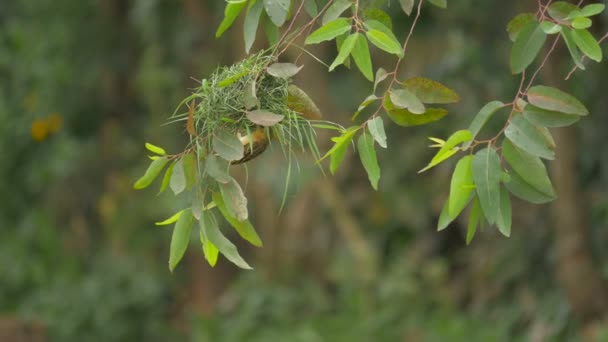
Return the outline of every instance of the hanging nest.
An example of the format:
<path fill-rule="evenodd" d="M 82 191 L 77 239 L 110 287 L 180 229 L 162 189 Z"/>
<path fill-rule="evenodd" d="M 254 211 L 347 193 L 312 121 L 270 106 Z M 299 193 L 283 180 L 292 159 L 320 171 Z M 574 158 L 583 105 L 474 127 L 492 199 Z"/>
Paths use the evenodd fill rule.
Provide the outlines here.
<path fill-rule="evenodd" d="M 317 159 L 319 154 L 314 137 L 315 133 L 309 119 L 320 119 L 320 112 L 311 100 L 301 89 L 290 83 L 290 73 L 278 73 L 273 76 L 267 72 L 274 61 L 273 57 L 260 53 L 251 56 L 237 64 L 220 68 L 207 79 L 203 80 L 200 87 L 181 104 L 189 104 L 189 113 L 178 115 L 182 121 L 185 117 L 187 121 L 187 129 L 191 137 L 191 147 L 195 147 L 200 157 L 212 152 L 234 164 L 240 164 L 255 158 L 274 142 L 278 142 L 284 153 L 290 157 L 293 150 L 310 150 Z M 236 138 L 243 147 L 242 155 L 230 150 Z"/>

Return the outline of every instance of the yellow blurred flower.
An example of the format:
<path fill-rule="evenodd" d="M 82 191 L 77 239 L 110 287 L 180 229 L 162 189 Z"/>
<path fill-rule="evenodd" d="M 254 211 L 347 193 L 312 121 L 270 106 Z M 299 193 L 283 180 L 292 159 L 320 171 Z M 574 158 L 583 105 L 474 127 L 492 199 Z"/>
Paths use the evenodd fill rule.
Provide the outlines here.
<path fill-rule="evenodd" d="M 49 128 L 48 123 L 46 119 L 37 119 L 32 123 L 31 128 L 31 135 L 34 140 L 39 142 L 45 140 L 47 137 L 49 133 Z"/>

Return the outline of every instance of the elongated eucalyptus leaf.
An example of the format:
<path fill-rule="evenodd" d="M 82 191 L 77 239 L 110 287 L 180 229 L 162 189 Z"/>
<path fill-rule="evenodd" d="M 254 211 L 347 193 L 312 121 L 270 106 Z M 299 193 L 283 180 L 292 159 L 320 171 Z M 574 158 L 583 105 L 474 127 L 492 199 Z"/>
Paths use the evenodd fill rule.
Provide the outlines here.
<path fill-rule="evenodd" d="M 227 3 L 225 9 L 224 13 L 224 17 L 217 30 L 215 36 L 217 38 L 221 37 L 224 32 L 229 28 L 230 28 L 246 4 L 246 0 L 241 2 L 235 2 Z"/>
<path fill-rule="evenodd" d="M 323 15 L 322 20 L 322 25 L 325 25 L 332 21 L 336 19 L 345 11 L 352 6 L 352 2 L 348 0 L 335 0 L 330 6 Z"/>
<path fill-rule="evenodd" d="M 170 247 L 169 268 L 172 273 L 173 271 L 184 255 L 190 241 L 193 219 L 193 217 L 190 209 L 186 209 L 180 215 L 175 225 L 172 236 Z"/>
<path fill-rule="evenodd" d="M 384 148 L 387 148 L 387 140 L 383 121 L 381 117 L 378 116 L 374 118 L 367 121 L 367 126 L 370 133 L 379 145 Z"/>
<path fill-rule="evenodd" d="M 553 160 L 555 157 L 554 151 L 549 147 L 545 136 L 541 131 L 541 129 L 530 122 L 522 115 L 517 115 L 512 118 L 511 122 L 507 127 L 505 131 L 505 136 L 515 145 L 527 152 L 535 156 L 541 157 L 541 158 Z"/>
<path fill-rule="evenodd" d="M 255 40 L 260 19 L 262 17 L 262 13 L 264 9 L 263 0 L 252 0 L 249 5 L 245 19 L 243 30 L 245 45 L 245 51 L 249 53 L 253 44 Z"/>
<path fill-rule="evenodd" d="M 524 181 L 540 192 L 550 197 L 554 197 L 555 193 L 547 172 L 546 168 L 542 161 L 537 157 L 515 146 L 506 138 L 503 142 L 503 155 L 505 160 L 522 179 Z"/>
<path fill-rule="evenodd" d="M 426 104 L 446 104 L 458 102 L 460 99 L 457 93 L 453 90 L 444 85 L 439 82 L 423 77 L 414 77 L 404 81 L 403 84 L 404 88 L 415 94 L 420 101 Z"/>
<path fill-rule="evenodd" d="M 219 183 L 219 187 L 222 197 L 224 203 L 227 209 L 231 216 L 235 217 L 239 221 L 243 221 L 248 218 L 247 199 L 238 183 L 232 177 L 229 182 L 225 183 Z"/>
<path fill-rule="evenodd" d="M 277 27 L 281 27 L 285 22 L 288 16 L 290 9 L 291 0 L 263 0 L 265 9 L 267 14 L 271 20 Z"/>
<path fill-rule="evenodd" d="M 509 182 L 506 182 L 505 185 L 510 192 L 517 197 L 528 202 L 536 204 L 542 204 L 547 203 L 552 201 L 557 197 L 553 196 L 549 196 L 539 191 L 534 188 L 520 177 L 516 172 L 511 172 L 509 178 L 510 178 Z"/>
<path fill-rule="evenodd" d="M 498 219 L 500 208 L 500 182 L 502 169 L 500 163 L 500 159 L 494 148 L 484 148 L 476 153 L 473 158 L 472 164 L 473 176 L 481 206 L 485 217 L 490 224 L 494 224 Z"/>
<path fill-rule="evenodd" d="M 504 188 L 500 187 L 500 207 L 499 214 L 497 218 L 496 224 L 499 230 L 504 236 L 509 237 L 511 233 L 512 219 L 512 211 L 511 202 L 508 191 Z"/>
<path fill-rule="evenodd" d="M 500 101 L 492 101 L 483 106 L 476 115 L 470 125 L 468 129 L 472 135 L 472 140 L 463 144 L 463 148 L 468 149 L 470 146 L 473 140 L 479 133 L 491 116 L 499 110 L 504 107 L 504 103 Z"/>
<path fill-rule="evenodd" d="M 235 245 L 230 242 L 220 231 L 216 220 L 211 210 L 204 210 L 200 222 L 200 228 L 203 229 L 206 237 L 228 260 L 237 266 L 244 269 L 252 269 L 240 255 Z"/>
<path fill-rule="evenodd" d="M 369 180 L 374 190 L 378 190 L 378 182 L 380 178 L 380 168 L 378 164 L 374 143 L 374 138 L 369 134 L 364 131 L 360 136 L 357 144 L 361 161 L 368 175 Z"/>
<path fill-rule="evenodd" d="M 512 47 L 510 61 L 511 71 L 515 74 L 519 74 L 529 66 L 534 60 L 540 51 L 546 40 L 546 34 L 542 29 L 538 21 L 534 20 L 527 23 L 522 29 L 518 35 Z"/>
<path fill-rule="evenodd" d="M 454 218 L 458 216 L 471 200 L 475 188 L 472 170 L 472 162 L 473 158 L 471 155 L 467 155 L 459 160 L 452 175 L 450 188 L 448 213 L 450 217 Z"/>
<path fill-rule="evenodd" d="M 466 243 L 468 246 L 476 234 L 478 225 L 479 225 L 482 218 L 482 210 L 480 204 L 479 198 L 475 195 L 471 209 L 469 215 L 469 219 L 467 228 Z"/>
<path fill-rule="evenodd" d="M 371 58 L 368 45 L 367 40 L 364 35 L 358 34 L 355 44 L 351 52 L 351 54 L 355 63 L 361 72 L 369 81 L 373 81 L 374 79 L 372 64 Z"/>
<path fill-rule="evenodd" d="M 244 148 L 240 140 L 236 136 L 235 134 L 224 130 L 222 130 L 215 133 L 212 139 L 213 148 L 216 153 L 221 157 L 228 161 L 239 160 L 243 158 L 244 152 Z"/>
<path fill-rule="evenodd" d="M 214 201 L 223 216 L 228 222 L 237 232 L 242 238 L 249 242 L 253 245 L 257 247 L 262 247 L 262 242 L 259 236 L 252 225 L 249 220 L 240 221 L 229 212 L 224 201 L 223 196 L 219 193 L 216 192 L 211 195 Z"/>
<path fill-rule="evenodd" d="M 164 167 L 169 161 L 167 157 L 159 157 L 151 162 L 148 168 L 142 177 L 137 180 L 134 185 L 134 189 L 143 189 L 150 185 L 154 180 L 160 173 Z"/>
<path fill-rule="evenodd" d="M 351 30 L 351 20 L 347 18 L 338 18 L 324 25 L 320 28 L 311 33 L 305 40 L 305 44 L 316 44 L 324 41 L 331 40 Z"/>
<path fill-rule="evenodd" d="M 542 109 L 531 104 L 528 104 L 524 109 L 523 113 L 526 118 L 527 119 L 534 124 L 541 126 L 548 127 L 562 127 L 569 126 L 579 121 L 581 116 Z"/>
<path fill-rule="evenodd" d="M 170 181 L 170 187 L 176 196 L 177 195 L 184 191 L 187 185 L 186 183 L 186 179 L 183 162 L 183 159 L 180 159 L 175 162 L 172 174 Z"/>
<path fill-rule="evenodd" d="M 573 96 L 553 87 L 543 86 L 533 86 L 528 90 L 527 97 L 529 102 L 537 107 L 547 110 L 555 111 L 568 114 L 583 116 L 588 115 L 589 113 L 588 109 L 577 99 Z"/>

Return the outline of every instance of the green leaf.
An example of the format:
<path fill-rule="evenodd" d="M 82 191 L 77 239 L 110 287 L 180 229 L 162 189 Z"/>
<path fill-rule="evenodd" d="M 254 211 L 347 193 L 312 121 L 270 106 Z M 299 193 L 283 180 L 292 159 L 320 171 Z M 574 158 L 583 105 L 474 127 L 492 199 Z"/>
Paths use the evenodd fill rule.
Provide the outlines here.
<path fill-rule="evenodd" d="M 244 269 L 252 269 L 240 255 L 235 245 L 230 242 L 220 231 L 215 218 L 210 210 L 205 210 L 202 215 L 202 218 L 199 223 L 202 230 L 204 230 L 204 234 L 209 241 L 231 262 L 237 266 Z"/>
<path fill-rule="evenodd" d="M 378 100 L 379 98 L 373 94 L 365 98 L 363 102 L 361 103 L 351 119 L 354 120 L 358 117 L 360 113 L 372 103 Z"/>
<path fill-rule="evenodd" d="M 414 4 L 414 0 L 399 0 L 402 9 L 405 13 L 405 14 L 409 16 L 411 13 L 413 9 Z"/>
<path fill-rule="evenodd" d="M 262 18 L 264 25 L 265 34 L 269 43 L 269 45 L 273 45 L 277 43 L 278 43 L 279 37 L 279 30 L 277 26 L 275 26 L 271 19 L 270 19 L 266 13 L 263 13 Z"/>
<path fill-rule="evenodd" d="M 590 4 L 583 7 L 580 13 L 581 16 L 588 17 L 593 16 L 599 14 L 604 11 L 606 5 L 598 3 L 594 3 L 596 4 Z"/>
<path fill-rule="evenodd" d="M 582 62 L 582 55 L 577 46 L 574 40 L 573 35 L 573 30 L 568 28 L 564 28 L 560 33 L 565 43 L 574 62 L 579 69 L 585 70 L 585 66 Z"/>
<path fill-rule="evenodd" d="M 387 139 L 382 118 L 378 116 L 367 121 L 367 126 L 370 133 L 377 143 L 383 148 L 387 148 Z"/>
<path fill-rule="evenodd" d="M 589 114 L 589 112 L 585 106 L 577 99 L 571 95 L 552 87 L 542 86 L 534 86 L 528 90 L 527 97 L 529 102 L 533 105 L 546 110 L 555 111 L 563 113 L 584 116 Z"/>
<path fill-rule="evenodd" d="M 481 208 L 479 198 L 475 196 L 469 215 L 469 219 L 467 229 L 466 244 L 469 245 L 476 233 L 477 227 L 481 218 Z"/>
<path fill-rule="evenodd" d="M 377 47 L 389 53 L 394 54 L 400 56 L 402 55 L 402 49 L 400 43 L 387 35 L 387 34 L 378 30 L 373 29 L 366 32 L 366 35 L 370 42 Z"/>
<path fill-rule="evenodd" d="M 551 198 L 555 197 L 555 193 L 546 169 L 542 161 L 537 157 L 530 154 L 515 146 L 506 138 L 503 142 L 503 151 L 502 151 L 504 158 L 507 162 L 524 182 L 526 182 L 536 190 Z"/>
<path fill-rule="evenodd" d="M 227 3 L 224 12 L 224 17 L 217 30 L 215 36 L 217 38 L 221 37 L 224 32 L 229 28 L 230 28 L 248 1 L 245 0 L 244 1 Z"/>
<path fill-rule="evenodd" d="M 504 188 L 500 187 L 500 207 L 499 214 L 497 218 L 496 224 L 499 230 L 504 236 L 509 237 L 511 233 L 512 219 L 512 211 L 511 202 L 508 191 Z"/>
<path fill-rule="evenodd" d="M 318 13 L 318 9 L 317 5 L 316 0 L 305 0 L 305 4 L 304 6 L 306 11 L 309 15 L 311 17 L 316 17 Z"/>
<path fill-rule="evenodd" d="M 516 173 L 512 172 L 510 175 L 510 181 L 505 183 L 505 185 L 510 192 L 514 195 L 519 198 L 535 204 L 541 204 L 553 201 L 556 197 L 546 195 L 532 187 L 531 185 L 526 182 Z"/>
<path fill-rule="evenodd" d="M 360 136 L 358 140 L 358 144 L 359 155 L 362 163 L 368 175 L 371 184 L 375 191 L 378 189 L 378 183 L 380 176 L 380 168 L 378 164 L 376 153 L 374 145 L 374 141 L 373 137 L 368 134 L 364 131 Z"/>
<path fill-rule="evenodd" d="M 219 254 L 219 251 L 215 245 L 210 241 L 206 235 L 205 230 L 201 226 L 199 219 L 199 227 L 201 227 L 199 230 L 199 235 L 202 247 L 202 249 L 206 259 L 211 267 L 215 267 L 217 263 L 218 258 Z"/>
<path fill-rule="evenodd" d="M 248 54 L 255 40 L 260 19 L 262 15 L 263 11 L 263 5 L 262 0 L 251 0 L 247 10 L 243 28 L 244 32 L 245 49 Z"/>
<path fill-rule="evenodd" d="M 507 25 L 507 31 L 509 35 L 510 40 L 514 42 L 525 25 L 531 22 L 536 21 L 536 16 L 532 13 L 521 13 L 514 17 Z"/>
<path fill-rule="evenodd" d="M 288 79 L 296 75 L 304 66 L 298 66 L 292 63 L 274 63 L 267 68 L 267 73 L 275 77 L 284 79 Z"/>
<path fill-rule="evenodd" d="M 177 195 L 182 192 L 186 189 L 186 178 L 182 159 L 175 162 L 173 172 L 170 181 L 170 187 L 176 196 Z"/>
<path fill-rule="evenodd" d="M 577 6 L 567 2 L 563 1 L 553 2 L 549 7 L 548 12 L 551 17 L 558 21 L 565 21 L 568 16 L 574 11 L 578 10 Z"/>
<path fill-rule="evenodd" d="M 428 104 L 446 104 L 458 102 L 460 99 L 456 92 L 442 84 L 436 81 L 422 77 L 414 77 L 403 82 L 403 86 L 411 92 L 415 94 L 421 102 Z"/>
<path fill-rule="evenodd" d="M 448 227 L 450 223 L 454 221 L 455 217 L 450 217 L 449 212 L 449 201 L 446 201 L 443 207 L 442 208 L 438 222 L 437 231 L 441 231 Z"/>
<path fill-rule="evenodd" d="M 566 114 L 554 111 L 546 110 L 535 106 L 529 103 L 524 109 L 523 114 L 528 120 L 534 124 L 547 127 L 563 127 L 571 125 L 577 122 L 582 117 L 578 115 Z"/>
<path fill-rule="evenodd" d="M 162 193 L 166 189 L 169 184 L 170 180 L 172 176 L 173 170 L 175 163 L 171 163 L 167 169 L 166 169 L 158 194 Z"/>
<path fill-rule="evenodd" d="M 305 40 L 305 44 L 316 44 L 324 41 L 331 40 L 335 38 L 340 35 L 350 31 L 351 29 L 351 19 L 345 18 L 338 18 L 324 25 L 310 34 Z"/>
<path fill-rule="evenodd" d="M 386 34 L 390 36 L 390 35 L 394 36 L 392 31 L 393 27 L 392 21 L 390 15 L 384 11 L 378 8 L 366 8 L 363 14 L 363 17 L 365 26 L 369 29 L 378 29 Z M 380 25 L 385 29 L 380 29 L 375 27 L 371 27 L 366 24 L 369 22 L 376 22 Z"/>
<path fill-rule="evenodd" d="M 441 163 L 449 158 L 455 154 L 459 149 L 455 147 L 461 143 L 466 142 L 472 139 L 471 131 L 466 130 L 460 130 L 453 133 L 446 141 L 435 155 L 427 166 L 417 173 L 421 173 Z"/>
<path fill-rule="evenodd" d="M 252 122 L 258 125 L 266 127 L 270 127 L 275 125 L 280 122 L 284 119 L 284 115 L 276 114 L 266 110 L 253 110 L 255 111 L 250 111 L 246 113 L 246 117 Z"/>
<path fill-rule="evenodd" d="M 389 92 L 389 94 L 392 103 L 398 108 L 402 109 L 406 109 L 414 114 L 423 114 L 426 110 L 424 105 L 416 96 L 416 95 L 406 89 L 394 89 Z"/>
<path fill-rule="evenodd" d="M 383 33 L 389 37 L 393 41 L 397 42 L 399 41 L 392 31 L 392 24 L 390 21 L 390 17 L 387 16 L 388 19 L 383 23 L 381 20 L 367 19 L 364 23 L 364 25 L 367 30 L 377 30 Z M 385 14 L 385 12 L 379 11 Z"/>
<path fill-rule="evenodd" d="M 223 161 L 223 159 L 219 159 L 214 155 L 207 155 L 205 163 L 206 167 L 205 170 L 210 176 L 218 182 L 225 184 L 229 182 L 232 178 L 228 175 L 228 162 Z"/>
<path fill-rule="evenodd" d="M 428 0 L 429 2 L 435 6 L 443 9 L 447 8 L 447 0 Z"/>
<path fill-rule="evenodd" d="M 177 222 L 184 210 L 181 210 L 179 211 L 167 219 L 159 222 L 155 222 L 155 225 L 160 226 L 173 224 L 173 223 Z"/>
<path fill-rule="evenodd" d="M 359 35 L 359 33 L 355 33 L 348 36 L 340 46 L 338 55 L 329 68 L 329 71 L 332 71 L 336 67 L 344 63 L 351 53 L 354 48 Z"/>
<path fill-rule="evenodd" d="M 145 148 L 152 152 L 162 156 L 166 155 L 166 151 L 162 148 L 158 146 L 149 143 L 145 143 Z"/>
<path fill-rule="evenodd" d="M 196 177 L 198 173 L 198 166 L 195 155 L 194 153 L 188 153 L 182 158 L 183 162 L 183 166 L 186 183 L 186 188 L 189 189 L 196 183 Z"/>
<path fill-rule="evenodd" d="M 571 24 L 574 29 L 586 29 L 592 26 L 592 21 L 588 18 L 582 17 L 578 17 L 574 19 Z"/>
<path fill-rule="evenodd" d="M 185 209 L 179 217 L 175 225 L 172 236 L 170 246 L 169 269 L 172 272 L 183 257 L 190 241 L 193 219 L 193 217 L 190 209 Z"/>
<path fill-rule="evenodd" d="M 221 157 L 228 161 L 239 160 L 244 157 L 244 148 L 241 142 L 234 133 L 224 130 L 220 130 L 219 132 L 215 133 L 212 139 L 212 143 L 214 151 Z"/>
<path fill-rule="evenodd" d="M 528 23 L 522 29 L 514 43 L 511 52 L 510 63 L 511 69 L 514 74 L 519 74 L 529 66 L 534 60 L 544 44 L 546 39 L 546 35 L 543 31 L 539 23 L 535 20 Z"/>
<path fill-rule="evenodd" d="M 225 183 L 218 183 L 219 187 L 222 197 L 224 203 L 229 214 L 234 217 L 239 221 L 247 220 L 248 216 L 247 199 L 238 183 L 232 177 L 229 182 Z"/>
<path fill-rule="evenodd" d="M 538 127 L 530 122 L 522 115 L 516 115 L 511 119 L 511 123 L 507 127 L 505 131 L 505 136 L 516 146 L 533 155 L 546 159 L 554 159 L 555 155 L 548 145 L 543 134 Z"/>
<path fill-rule="evenodd" d="M 259 236 L 252 225 L 249 220 L 240 221 L 234 216 L 230 212 L 226 206 L 223 197 L 224 196 L 216 192 L 212 194 L 214 203 L 215 203 L 223 216 L 228 222 L 237 232 L 242 238 L 249 242 L 253 245 L 257 247 L 262 247 L 262 242 Z"/>
<path fill-rule="evenodd" d="M 461 213 L 470 201 L 475 187 L 474 185 L 472 169 L 472 162 L 473 158 L 471 155 L 467 155 L 459 160 L 452 175 L 450 187 L 448 213 L 450 217 L 455 218 Z"/>
<path fill-rule="evenodd" d="M 346 38 L 350 36 L 350 32 L 348 32 L 344 34 L 339 36 L 335 38 L 336 44 L 336 52 L 340 52 L 342 45 L 346 39 Z M 350 69 L 351 65 L 351 61 L 350 56 L 346 56 L 344 61 L 341 63 L 348 69 Z"/>
<path fill-rule="evenodd" d="M 427 108 L 424 114 L 415 114 L 405 109 L 396 108 L 392 102 L 388 93 L 383 99 L 383 105 L 390 119 L 398 125 L 405 127 L 423 125 L 436 121 L 447 115 L 447 110 L 440 108 Z"/>
<path fill-rule="evenodd" d="M 152 161 L 148 168 L 143 176 L 136 181 L 134 185 L 134 189 L 143 189 L 149 186 L 160 173 L 169 160 L 165 157 L 160 157 Z"/>
<path fill-rule="evenodd" d="M 330 22 L 336 19 L 347 9 L 351 7 L 352 2 L 348 0 L 337 0 L 327 9 L 322 18 L 322 25 L 325 25 Z"/>
<path fill-rule="evenodd" d="M 378 68 L 378 70 L 376 72 L 374 80 L 374 93 L 376 89 L 378 85 L 378 84 L 385 80 L 389 75 L 387 71 L 383 68 Z"/>
<path fill-rule="evenodd" d="M 502 169 L 500 163 L 500 158 L 494 149 L 490 148 L 484 148 L 476 153 L 473 158 L 472 165 L 473 176 L 481 206 L 487 220 L 490 224 L 494 224 L 498 219 L 500 207 L 500 182 Z"/>
<path fill-rule="evenodd" d="M 256 92 L 256 80 L 249 80 L 245 85 L 243 91 L 243 104 L 247 110 L 260 106 L 260 101 L 257 97 Z"/>
<path fill-rule="evenodd" d="M 476 115 L 470 125 L 468 129 L 471 133 L 473 137 L 470 142 L 465 143 L 462 147 L 467 150 L 470 146 L 473 140 L 479 133 L 491 116 L 499 110 L 505 106 L 503 102 L 499 101 L 491 101 L 482 107 Z"/>
<path fill-rule="evenodd" d="M 576 29 L 572 31 L 572 36 L 575 43 L 581 51 L 591 59 L 599 63 L 602 60 L 603 56 L 602 50 L 598 42 L 588 30 L 584 29 Z"/>
<path fill-rule="evenodd" d="M 542 30 L 547 34 L 556 34 L 562 31 L 562 26 L 558 24 L 556 24 L 550 21 L 544 21 L 540 23 Z"/>
<path fill-rule="evenodd" d="M 277 27 L 281 27 L 285 22 L 287 18 L 290 8 L 290 0 L 264 0 L 264 5 L 266 12 L 271 20 Z"/>
<path fill-rule="evenodd" d="M 331 139 L 335 143 L 333 147 L 318 161 L 320 161 L 330 156 L 330 170 L 333 175 L 336 171 L 343 159 L 348 146 L 351 142 L 355 133 L 359 130 L 360 127 L 351 127 L 346 130 L 339 136 Z"/>
<path fill-rule="evenodd" d="M 368 80 L 373 81 L 374 76 L 373 74 L 372 63 L 368 45 L 367 40 L 364 36 L 359 34 L 357 37 L 353 50 L 352 49 L 351 54 L 357 66 L 362 73 Z"/>

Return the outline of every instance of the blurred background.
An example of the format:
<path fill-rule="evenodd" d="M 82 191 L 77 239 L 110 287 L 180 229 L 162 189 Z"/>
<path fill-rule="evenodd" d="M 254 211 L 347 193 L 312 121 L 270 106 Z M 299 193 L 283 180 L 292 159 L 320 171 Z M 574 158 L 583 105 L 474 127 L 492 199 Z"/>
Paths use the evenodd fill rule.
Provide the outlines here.
<path fill-rule="evenodd" d="M 605 281 L 608 274 L 608 147 L 604 136 L 608 123 L 606 95 L 608 65 L 592 64 L 565 83 L 564 78 L 571 66 L 566 48 L 560 46 L 541 75 L 541 82 L 572 92 L 588 105 L 592 114 L 573 129 L 555 130 L 558 159 L 549 166 L 560 199 L 542 207 L 515 201 L 512 238 L 502 238 L 492 226 L 479 233 L 468 248 L 464 241 L 466 222 L 458 221 L 438 234 L 435 223 L 447 194 L 453 163 L 446 163 L 422 175 L 416 174 L 433 155 L 427 136 L 442 137 L 467 126 L 480 107 L 490 100 L 512 101 L 519 79 L 510 75 L 508 63 L 510 44 L 504 26 L 515 13 L 536 10 L 536 1 L 449 1 L 448 11 L 426 6 L 402 68 L 402 78 L 418 75 L 436 79 L 458 91 L 462 99 L 444 120 L 418 128 L 387 127 L 389 149 L 379 151 L 382 174 L 379 192 L 373 191 L 356 155 L 351 153 L 335 177 L 323 176 L 311 159 L 301 155 L 300 170 L 291 183 L 283 211 L 279 214 L 287 165 L 277 149 L 249 163 L 246 190 L 254 223 L 266 245 L 257 249 L 230 235 L 255 271 L 241 271 L 223 259 L 211 270 L 195 238 L 183 261 L 171 275 L 167 266 L 171 228 L 153 225 L 185 206 L 185 200 L 168 193 L 156 197 L 156 187 L 137 192 L 131 186 L 148 165 L 144 141 L 160 145 L 175 153 L 182 149 L 187 139 L 183 125 L 162 125 L 196 84 L 216 69 L 243 59 L 242 18 L 218 41 L 213 37 L 226 3 L 216 0 L 4 0 L 0 4 L 0 341 L 547 341 L 608 340 L 608 325 L 601 324 L 608 314 L 608 293 Z M 328 119 L 345 125 L 372 87 L 356 70 L 339 69 L 331 73 L 306 55 L 297 61 L 306 67 L 294 81 L 313 97 Z M 394 1 L 389 9 L 399 37 L 412 25 Z M 336 47 L 327 43 L 310 50 L 326 62 L 333 60 Z M 395 60 L 375 50 L 373 66 L 390 68 Z M 594 26 L 597 38 L 607 30 L 608 16 L 602 15 Z M 322 152 L 328 149 L 329 136 L 319 135 Z M 265 46 L 264 32 L 258 32 L 257 49 Z M 286 62 L 299 53 L 285 54 Z M 244 185 L 245 172 L 237 171 Z"/>

